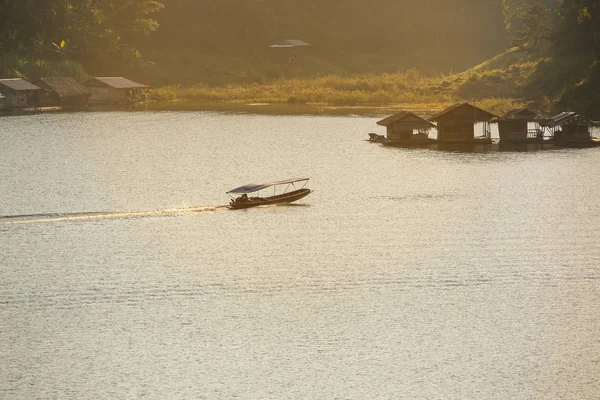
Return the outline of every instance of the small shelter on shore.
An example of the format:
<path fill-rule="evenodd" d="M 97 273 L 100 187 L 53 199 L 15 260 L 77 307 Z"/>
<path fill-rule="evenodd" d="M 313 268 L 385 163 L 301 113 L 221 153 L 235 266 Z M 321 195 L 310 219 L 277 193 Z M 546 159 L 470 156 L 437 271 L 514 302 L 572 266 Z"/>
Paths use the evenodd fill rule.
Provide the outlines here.
<path fill-rule="evenodd" d="M 443 143 L 457 143 L 461 144 L 468 143 L 491 143 L 491 132 L 490 121 L 496 116 L 488 112 L 468 103 L 464 103 L 454 105 L 432 116 L 429 120 L 437 123 L 438 138 L 438 142 Z M 483 123 L 483 136 L 475 138 L 475 123 Z"/>
<path fill-rule="evenodd" d="M 556 144 L 568 146 L 581 146 L 596 145 L 600 143 L 592 138 L 591 127 L 595 126 L 600 128 L 600 125 L 574 112 L 562 112 L 554 116 L 543 124 L 549 130 L 553 137 L 552 141 Z"/>
<path fill-rule="evenodd" d="M 96 77 L 84 82 L 83 85 L 92 92 L 89 101 L 91 103 L 130 103 L 140 101 L 142 96 L 142 90 L 149 87 L 144 84 L 138 83 L 123 77 Z"/>
<path fill-rule="evenodd" d="M 7 100 L 5 96 L 0 93 L 0 110 L 6 108 L 7 104 Z"/>
<path fill-rule="evenodd" d="M 291 64 L 306 64 L 307 58 L 306 59 L 307 49 L 310 45 L 310 44 L 298 39 L 286 39 L 277 42 L 269 46 L 273 53 L 273 61 Z"/>
<path fill-rule="evenodd" d="M 501 117 L 495 118 L 490 122 L 497 123 L 499 132 L 500 141 L 509 142 L 520 142 L 543 141 L 543 130 L 540 125 L 549 119 L 536 112 L 523 107 L 522 109 L 514 109 L 508 112 Z M 534 126 L 530 128 L 530 123 Z"/>
<path fill-rule="evenodd" d="M 40 104 L 46 106 L 65 106 L 70 107 L 85 108 L 92 93 L 92 91 L 81 84 L 74 79 L 69 77 L 49 77 L 41 78 L 33 83 L 45 90 L 40 96 Z"/>
<path fill-rule="evenodd" d="M 433 139 L 429 139 L 428 134 L 429 129 L 435 128 L 435 125 L 411 112 L 407 111 L 401 111 L 377 122 L 378 125 L 386 127 L 386 136 L 390 144 L 428 144 L 435 141 Z"/>
<path fill-rule="evenodd" d="M 19 78 L 11 78 L 9 79 L 0 79 L 0 95 L 4 95 L 6 102 L 6 108 L 24 108 L 37 106 L 39 103 L 39 93 L 42 89 L 23 79 Z"/>

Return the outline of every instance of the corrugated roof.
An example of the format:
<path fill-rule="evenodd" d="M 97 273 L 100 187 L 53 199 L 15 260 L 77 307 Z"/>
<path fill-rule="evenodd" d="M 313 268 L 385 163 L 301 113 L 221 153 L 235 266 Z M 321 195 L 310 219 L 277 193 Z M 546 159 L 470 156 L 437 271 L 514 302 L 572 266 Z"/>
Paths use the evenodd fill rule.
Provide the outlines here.
<path fill-rule="evenodd" d="M 411 112 L 407 111 L 401 111 L 395 114 L 377 122 L 377 124 L 383 126 L 387 126 L 392 125 L 400 121 L 408 119 L 412 122 L 422 123 L 424 127 L 435 127 L 435 125 Z"/>
<path fill-rule="evenodd" d="M 225 193 L 243 194 L 244 193 L 248 194 L 273 186 L 278 185 L 293 184 L 297 182 L 307 182 L 310 178 L 292 178 L 294 179 L 289 179 L 281 181 L 275 181 L 266 183 L 258 184 L 248 184 L 231 190 Z"/>
<path fill-rule="evenodd" d="M 545 126 L 549 127 L 553 127 L 565 124 L 575 121 L 582 122 L 596 126 L 600 126 L 593 121 L 589 120 L 581 115 L 574 112 L 562 112 L 554 116 L 549 119 Z"/>
<path fill-rule="evenodd" d="M 496 116 L 484 110 L 472 105 L 468 103 L 462 103 L 451 106 L 440 112 L 434 115 L 429 118 L 430 121 L 437 121 L 443 117 L 456 112 L 459 108 L 469 108 L 473 109 L 468 113 L 473 115 L 473 121 L 479 122 L 482 121 L 489 121 Z"/>
<path fill-rule="evenodd" d="M 25 80 L 20 78 L 12 78 L 10 79 L 0 79 L 0 92 L 22 91 L 41 90 L 38 86 L 36 86 Z"/>
<path fill-rule="evenodd" d="M 123 77 L 96 77 L 85 82 L 84 83 L 85 86 L 94 86 L 94 83 L 100 83 L 113 88 L 118 89 L 127 89 L 142 88 L 146 88 L 149 86 L 142 84 L 138 83 Z"/>
<path fill-rule="evenodd" d="M 295 39 L 286 39 L 285 41 L 295 46 L 309 46 L 310 44 L 301 40 Z"/>
<path fill-rule="evenodd" d="M 69 77 L 49 77 L 45 78 L 42 78 L 35 82 L 35 83 L 41 87 L 52 91 L 62 98 L 67 97 L 83 96 L 92 94 L 92 91 L 88 89 L 74 79 Z"/>
<path fill-rule="evenodd" d="M 274 48 L 282 48 L 297 47 L 310 46 L 310 44 L 301 40 L 295 39 L 286 39 L 269 46 L 269 47 Z"/>

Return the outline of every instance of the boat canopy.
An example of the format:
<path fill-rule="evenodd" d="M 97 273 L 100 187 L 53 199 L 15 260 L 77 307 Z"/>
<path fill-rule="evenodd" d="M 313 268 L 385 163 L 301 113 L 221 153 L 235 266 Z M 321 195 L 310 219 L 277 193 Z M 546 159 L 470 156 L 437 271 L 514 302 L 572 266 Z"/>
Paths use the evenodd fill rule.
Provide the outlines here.
<path fill-rule="evenodd" d="M 232 194 L 246 194 L 251 193 L 270 187 L 278 185 L 289 184 L 293 184 L 297 182 L 305 182 L 309 180 L 309 178 L 295 178 L 281 181 L 277 181 L 259 184 L 248 184 L 234 189 L 225 193 Z"/>

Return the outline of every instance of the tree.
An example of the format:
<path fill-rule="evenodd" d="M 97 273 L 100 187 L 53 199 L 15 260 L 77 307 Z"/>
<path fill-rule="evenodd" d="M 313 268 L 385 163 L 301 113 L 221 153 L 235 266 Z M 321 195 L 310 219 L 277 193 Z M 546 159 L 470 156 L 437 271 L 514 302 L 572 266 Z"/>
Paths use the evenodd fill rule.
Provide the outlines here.
<path fill-rule="evenodd" d="M 516 47 L 532 52 L 540 50 L 544 43 L 548 43 L 551 36 L 552 28 L 551 9 L 539 2 L 532 4 L 527 4 L 523 2 L 512 2 L 504 0 L 505 20 L 509 36 L 509 45 Z"/>
<path fill-rule="evenodd" d="M 3 51 L 30 54 L 43 59 L 60 59 L 68 57 L 91 65 L 108 58 L 138 58 L 135 47 L 143 37 L 148 35 L 157 28 L 159 24 L 149 16 L 163 9 L 163 4 L 155 0 L 46 0 L 42 2 L 38 0 L 1 0 L 0 5 L 0 46 Z"/>

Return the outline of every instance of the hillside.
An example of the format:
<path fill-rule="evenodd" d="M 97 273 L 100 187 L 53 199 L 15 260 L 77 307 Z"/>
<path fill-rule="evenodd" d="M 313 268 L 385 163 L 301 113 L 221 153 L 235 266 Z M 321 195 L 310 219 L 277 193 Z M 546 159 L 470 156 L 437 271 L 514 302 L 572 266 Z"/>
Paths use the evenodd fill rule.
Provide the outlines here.
<path fill-rule="evenodd" d="M 151 93 L 155 99 L 191 99 L 195 101 L 247 101 L 260 100 L 284 103 L 387 104 L 408 102 L 505 101 L 532 104 L 538 108 L 574 109 L 594 118 L 600 118 L 600 4 L 595 0 L 481 0 L 430 1 L 356 0 L 210 0 L 199 2 L 195 0 L 95 0 L 91 1 L 49 0 L 42 6 L 37 2 L 0 2 L 0 76 L 6 77 L 18 76 L 33 80 L 39 77 L 61 75 L 82 79 L 89 76 L 126 76 L 161 88 Z M 303 40 L 310 45 L 305 47 L 281 46 L 283 39 Z"/>
<path fill-rule="evenodd" d="M 553 101 L 536 92 L 527 92 L 540 60 L 524 52 L 511 50 L 496 56 L 466 71 L 450 74 L 427 74 L 413 68 L 402 72 L 363 73 L 351 73 L 340 68 L 335 72 L 302 76 L 269 79 L 261 77 L 258 69 L 254 69 L 255 76 L 244 75 L 240 80 L 234 80 L 222 85 L 170 85 L 157 88 L 151 91 L 150 98 L 156 101 L 182 101 L 185 108 L 203 107 L 202 102 L 310 104 L 324 106 L 360 106 L 366 108 L 374 107 L 435 108 L 463 101 L 473 102 L 496 113 L 503 113 L 515 107 L 530 106 L 546 112 L 553 112 Z"/>

